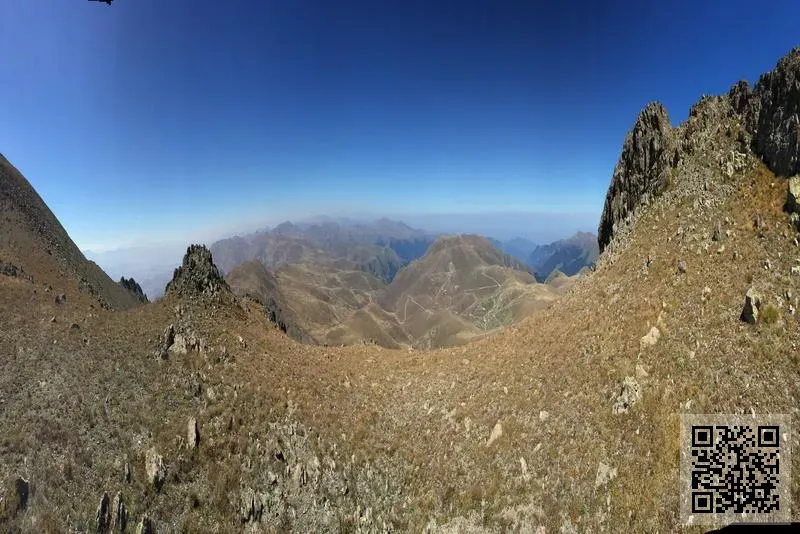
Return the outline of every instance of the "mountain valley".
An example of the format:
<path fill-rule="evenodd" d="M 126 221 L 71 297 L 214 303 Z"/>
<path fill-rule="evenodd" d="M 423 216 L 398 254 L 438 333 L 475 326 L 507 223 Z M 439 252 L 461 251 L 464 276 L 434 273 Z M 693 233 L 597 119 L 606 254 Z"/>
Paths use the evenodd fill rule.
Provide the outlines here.
<path fill-rule="evenodd" d="M 596 239 L 589 233 L 529 251 L 530 266 L 479 235 L 430 235 L 387 220 L 362 227 L 331 222 L 280 225 L 269 231 L 189 247 L 160 298 L 146 303 L 141 286 L 128 277 L 117 283 L 85 257 L 33 187 L 3 156 L 0 162 L 0 528 L 9 532 L 558 532 L 706 532 L 704 525 L 683 525 L 680 516 L 680 418 L 682 414 L 800 414 L 800 302 L 800 48 L 793 49 L 752 87 L 740 81 L 725 95 L 701 97 L 681 124 L 673 126 L 663 104 L 647 104 L 626 136 L 609 185 Z M 793 519 L 800 509 L 800 470 L 793 459 L 791 502 Z M 800 429 L 795 424 L 788 439 L 797 451 Z M 518 255 L 532 244 L 515 243 Z"/>

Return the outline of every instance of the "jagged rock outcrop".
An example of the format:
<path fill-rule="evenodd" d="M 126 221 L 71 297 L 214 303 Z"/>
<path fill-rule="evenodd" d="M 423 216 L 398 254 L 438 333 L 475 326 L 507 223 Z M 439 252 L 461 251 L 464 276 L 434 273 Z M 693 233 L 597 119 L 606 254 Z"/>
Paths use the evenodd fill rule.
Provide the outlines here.
<path fill-rule="evenodd" d="M 105 534 L 109 531 L 110 521 L 110 502 L 108 494 L 104 493 L 102 497 L 96 513 L 96 529 L 99 534 Z"/>
<path fill-rule="evenodd" d="M 182 265 L 175 269 L 172 281 L 168 283 L 165 290 L 165 294 L 185 297 L 215 296 L 223 292 L 230 292 L 230 289 L 215 265 L 210 251 L 204 245 L 190 245 L 183 259 Z"/>
<path fill-rule="evenodd" d="M 144 293 L 140 285 L 136 282 L 134 278 L 127 279 L 123 276 L 120 280 L 119 283 L 124 287 L 134 294 L 142 303 L 148 303 L 149 301 L 147 297 Z"/>
<path fill-rule="evenodd" d="M 800 46 L 779 60 L 774 70 L 762 75 L 756 85 L 748 104 L 752 116 L 757 118 L 752 124 L 748 124 L 752 136 L 753 150 L 775 174 L 782 176 L 791 176 L 800 172 Z"/>
<path fill-rule="evenodd" d="M 12 510 L 14 513 L 24 511 L 26 510 L 30 493 L 30 482 L 22 477 L 17 477 L 14 482 L 14 492 L 13 490 L 14 501 L 12 504 Z"/>
<path fill-rule="evenodd" d="M 147 450 L 145 457 L 145 469 L 148 482 L 158 489 L 160 489 L 166 477 L 166 467 L 163 461 L 163 457 L 153 448 Z"/>
<path fill-rule="evenodd" d="M 154 531 L 151 520 L 148 516 L 144 516 L 136 527 L 135 534 L 153 534 Z"/>
<path fill-rule="evenodd" d="M 610 243 L 616 229 L 617 224 L 633 213 L 638 207 L 661 194 L 667 187 L 670 177 L 670 171 L 675 153 L 675 141 L 668 115 L 662 104 L 653 101 L 640 114 L 632 130 L 627 134 L 620 158 L 615 168 L 606 198 L 598 230 L 598 244 L 601 251 Z"/>
<path fill-rule="evenodd" d="M 729 178 L 744 167 L 747 153 L 759 156 L 775 175 L 789 177 L 800 173 L 800 46 L 781 58 L 773 70 L 762 75 L 753 90 L 746 81 L 738 81 L 725 96 L 703 96 L 691 109 L 687 121 L 675 128 L 671 128 L 667 112 L 660 103 L 650 103 L 640 114 L 633 128 L 627 135 L 608 190 L 598 232 L 598 244 L 602 252 L 619 232 L 620 226 L 640 208 L 665 191 L 672 178 L 677 181 L 687 179 L 683 161 L 694 155 L 722 167 L 723 174 Z"/>
<path fill-rule="evenodd" d="M 789 213 L 800 213 L 800 176 L 796 176 L 788 179 L 788 186 L 786 208 Z"/>
<path fill-rule="evenodd" d="M 121 492 L 117 492 L 112 502 L 111 515 L 112 517 L 111 522 L 111 526 L 114 532 L 119 533 L 124 533 L 127 526 L 128 515 L 125 506 L 123 497 Z"/>

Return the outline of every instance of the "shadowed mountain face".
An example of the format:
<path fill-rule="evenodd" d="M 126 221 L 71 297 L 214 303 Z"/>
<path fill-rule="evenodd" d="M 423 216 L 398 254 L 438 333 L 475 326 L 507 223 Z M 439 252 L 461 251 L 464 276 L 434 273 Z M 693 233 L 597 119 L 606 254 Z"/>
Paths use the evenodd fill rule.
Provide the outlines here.
<path fill-rule="evenodd" d="M 545 280 L 552 272 L 557 270 L 568 276 L 576 275 L 585 267 L 590 266 L 597 258 L 599 254 L 599 248 L 596 234 L 585 232 L 580 232 L 571 237 L 545 245 L 537 246 L 530 254 L 527 261 L 540 280 Z"/>
<path fill-rule="evenodd" d="M 601 225 L 602 252 L 594 268 L 551 306 L 510 327 L 464 345 L 422 353 L 364 345 L 341 348 L 300 345 L 273 326 L 262 304 L 228 293 L 207 250 L 191 247 L 163 300 L 120 312 L 99 307 L 98 300 L 133 295 L 92 272 L 48 208 L 4 160 L 0 185 L 0 523 L 9 532 L 97 532 L 119 523 L 139 532 L 490 532 L 704 532 L 708 527 L 682 524 L 680 490 L 692 482 L 681 478 L 680 414 L 779 414 L 798 415 L 800 347 L 797 181 L 781 178 L 783 171 L 797 172 L 798 149 L 790 127 L 797 124 L 800 54 L 797 48 L 752 92 L 737 85 L 731 94 L 700 100 L 683 124 L 664 132 L 656 114 L 645 114 L 615 172 Z M 443 238 L 397 275 L 387 289 L 361 287 L 386 294 L 351 315 L 360 335 L 383 331 L 381 321 L 401 323 L 398 338 L 410 331 L 426 340 L 451 338 L 451 316 L 496 319 L 508 289 L 531 285 L 530 274 L 511 268 L 502 254 L 474 237 Z M 276 285 L 256 264 L 253 271 L 229 276 L 255 295 Z M 673 157 L 662 159 L 652 142 L 667 134 Z M 800 494 L 792 490 L 780 499 L 799 510 Z M 47 284 L 67 292 L 67 302 L 55 302 Z M 795 465 L 785 480 L 797 488 L 800 472 Z M 464 287 L 482 303 L 474 307 L 461 296 Z M 796 424 L 780 441 L 798 442 Z M 96 294 L 77 290 L 85 283 L 95 284 Z M 559 285 L 564 277 L 556 272 L 547 285 Z M 662 162 L 670 166 L 663 186 Z M 432 320 L 441 333 L 429 334 Z"/>
<path fill-rule="evenodd" d="M 94 298 L 103 307 L 111 307 L 115 309 L 127 309 L 141 304 L 140 295 L 113 281 L 94 262 L 88 261 L 68 235 L 60 223 L 26 179 L 4 156 L 0 155 L 0 265 L 8 263 L 39 282 L 52 286 L 54 292 L 68 294 L 79 292 Z"/>
<path fill-rule="evenodd" d="M 269 320 L 276 325 L 286 334 L 303 343 L 312 343 L 316 342 L 303 329 L 300 325 L 301 323 L 290 303 L 279 287 L 276 277 L 265 268 L 259 261 L 246 261 L 234 269 L 225 277 L 236 295 L 250 298 L 262 305 Z"/>
<path fill-rule="evenodd" d="M 134 294 L 143 303 L 149 302 L 147 297 L 144 292 L 141 286 L 132 278 L 125 278 L 124 276 L 120 279 L 119 283 L 124 287 Z"/>

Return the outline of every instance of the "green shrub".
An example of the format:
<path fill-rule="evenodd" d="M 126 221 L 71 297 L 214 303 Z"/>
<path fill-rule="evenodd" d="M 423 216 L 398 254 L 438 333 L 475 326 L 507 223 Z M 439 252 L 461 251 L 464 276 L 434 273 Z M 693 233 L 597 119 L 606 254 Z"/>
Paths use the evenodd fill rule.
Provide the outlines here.
<path fill-rule="evenodd" d="M 768 304 L 762 312 L 762 319 L 765 324 L 773 324 L 779 320 L 780 316 L 780 311 L 776 306 L 772 304 Z"/>

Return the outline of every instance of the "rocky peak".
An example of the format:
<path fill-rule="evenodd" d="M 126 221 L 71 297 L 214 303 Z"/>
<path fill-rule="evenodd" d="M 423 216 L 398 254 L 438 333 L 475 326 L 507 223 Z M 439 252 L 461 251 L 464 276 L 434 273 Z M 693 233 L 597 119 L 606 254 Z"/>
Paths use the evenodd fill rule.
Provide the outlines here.
<path fill-rule="evenodd" d="M 214 296 L 223 291 L 230 292 L 229 288 L 213 261 L 211 253 L 204 245 L 190 245 L 183 259 L 182 265 L 175 269 L 172 281 L 167 284 L 165 293 L 169 295 L 175 295 L 187 297 L 202 296 Z"/>
<path fill-rule="evenodd" d="M 783 176 L 791 176 L 800 173 L 800 46 L 781 58 L 773 70 L 761 76 L 749 101 L 750 113 L 758 118 L 749 125 L 753 139 L 753 150 L 775 174 Z"/>
<path fill-rule="evenodd" d="M 677 182 L 687 179 L 685 161 L 693 162 L 689 167 L 716 161 L 712 155 L 721 158 L 724 151 L 736 151 L 756 154 L 775 175 L 790 177 L 800 173 L 800 46 L 781 59 L 773 70 L 762 75 L 752 91 L 747 81 L 738 81 L 725 96 L 704 96 L 691 108 L 688 119 L 677 128 L 671 128 L 667 112 L 660 103 L 650 103 L 640 114 L 633 128 L 627 135 L 608 190 L 598 232 L 598 246 L 602 252 L 637 210 L 664 192 L 672 178 Z M 730 177 L 735 168 L 721 174 Z"/>
<path fill-rule="evenodd" d="M 654 102 L 647 105 L 639 115 L 632 129 L 626 136 L 620 158 L 615 168 L 607 194 L 598 232 L 598 241 L 601 252 L 610 242 L 619 222 L 624 220 L 640 206 L 660 194 L 666 188 L 669 181 L 669 171 L 675 152 L 675 143 L 668 114 L 661 103 Z"/>
<path fill-rule="evenodd" d="M 745 80 L 740 80 L 730 88 L 728 95 L 728 98 L 733 111 L 739 114 L 744 114 L 749 104 L 752 93 L 749 83 Z"/>
<path fill-rule="evenodd" d="M 143 303 L 149 302 L 140 285 L 136 282 L 134 278 L 126 279 L 123 275 L 119 282 L 120 284 L 131 292 Z"/>

